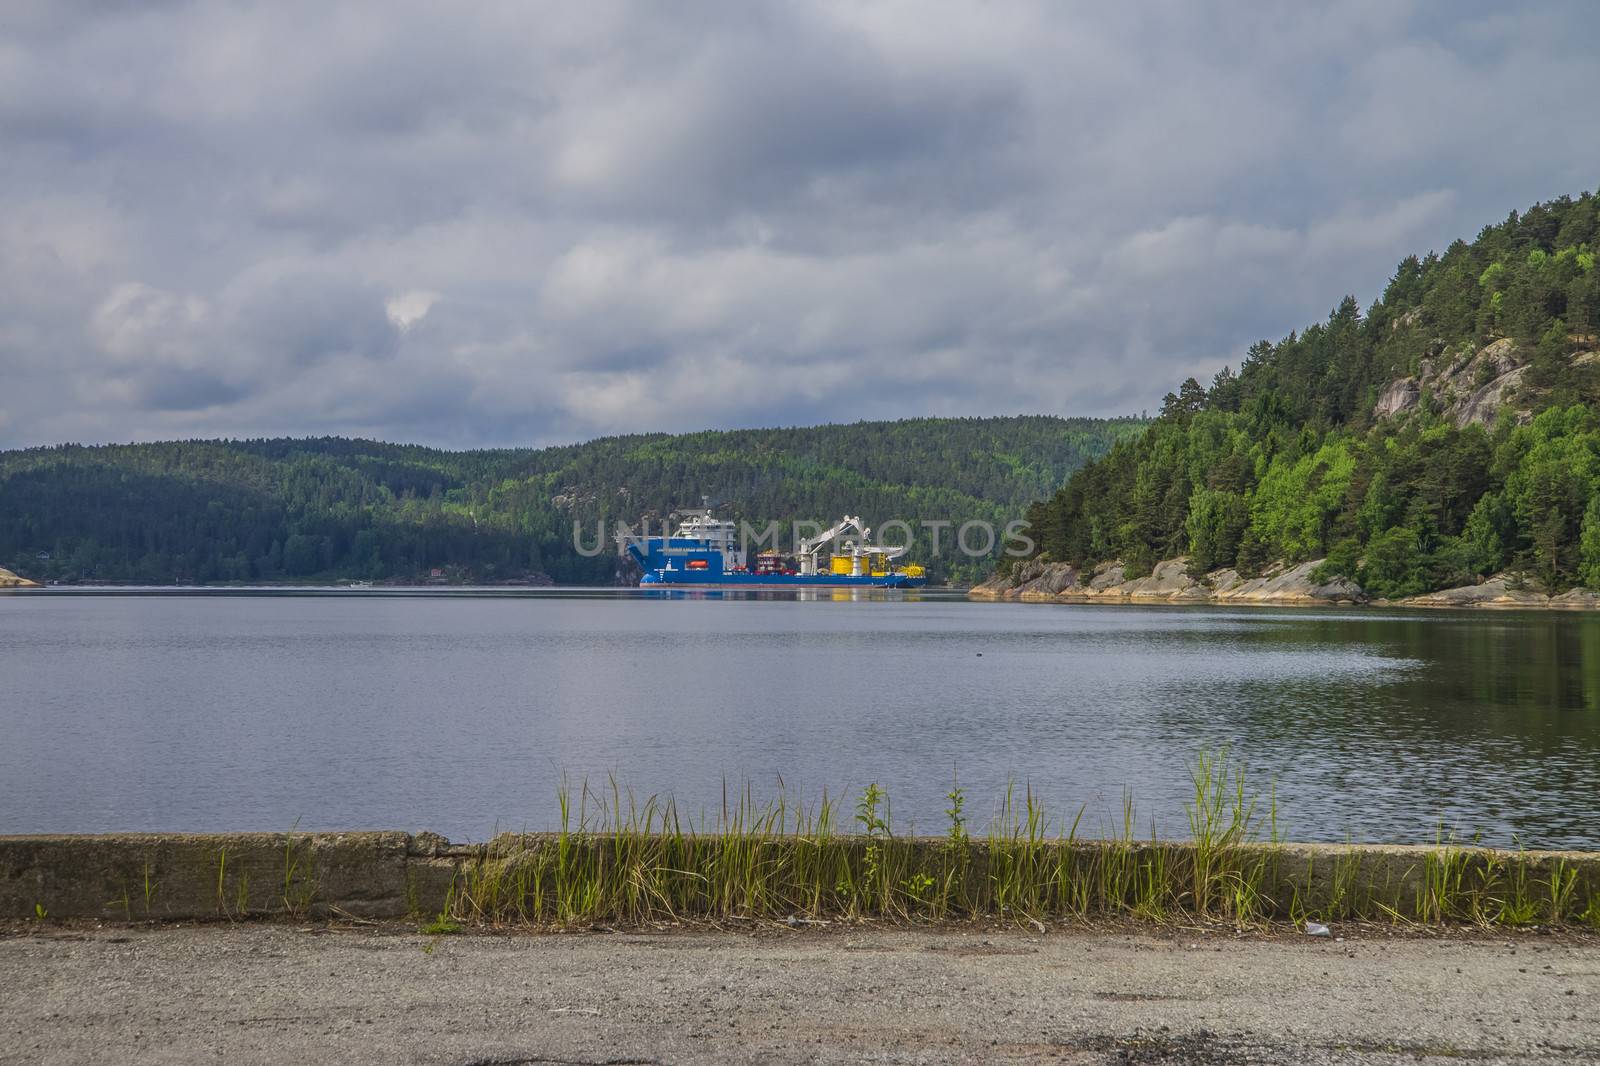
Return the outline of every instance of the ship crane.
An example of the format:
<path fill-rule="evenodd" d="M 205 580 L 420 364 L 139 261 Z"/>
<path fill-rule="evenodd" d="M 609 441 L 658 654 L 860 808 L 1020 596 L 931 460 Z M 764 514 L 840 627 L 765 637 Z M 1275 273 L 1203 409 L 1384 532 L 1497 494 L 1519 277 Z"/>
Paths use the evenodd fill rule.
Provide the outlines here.
<path fill-rule="evenodd" d="M 909 546 L 885 546 L 869 544 L 870 528 L 863 525 L 859 517 L 846 515 L 841 521 L 819 535 L 799 541 L 795 547 L 801 575 L 815 575 L 819 573 L 818 560 L 822 547 L 836 541 L 840 542 L 832 554 L 835 559 L 846 558 L 850 560 L 850 575 L 861 576 L 865 570 L 870 571 L 870 558 L 881 557 L 886 563 L 904 554 Z"/>

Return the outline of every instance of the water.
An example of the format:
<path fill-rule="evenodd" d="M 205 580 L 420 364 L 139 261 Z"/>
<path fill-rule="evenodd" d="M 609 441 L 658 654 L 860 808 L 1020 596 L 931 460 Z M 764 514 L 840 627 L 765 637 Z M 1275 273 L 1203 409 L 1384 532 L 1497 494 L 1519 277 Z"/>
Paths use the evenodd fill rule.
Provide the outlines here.
<path fill-rule="evenodd" d="M 939 833 L 953 771 L 970 793 L 969 812 L 981 823 L 1008 780 L 1030 784 L 1052 809 L 1094 830 L 1119 817 L 1125 785 L 1138 803 L 1141 831 L 1182 835 L 1188 766 L 1197 751 L 1229 746 L 1263 788 L 1275 781 L 1280 817 L 1292 839 L 1431 841 L 1440 827 L 1507 846 L 1600 848 L 1600 618 L 1591 615 L 1171 608 L 1056 607 L 973 603 L 935 596 L 834 601 L 670 598 L 620 594 L 81 595 L 52 593 L 0 595 L 0 833 L 358 828 L 434 829 L 459 840 L 554 825 L 559 777 L 603 783 L 610 774 L 640 795 L 672 793 L 686 811 L 716 810 L 727 786 L 836 796 L 875 780 L 890 790 L 897 827 Z"/>

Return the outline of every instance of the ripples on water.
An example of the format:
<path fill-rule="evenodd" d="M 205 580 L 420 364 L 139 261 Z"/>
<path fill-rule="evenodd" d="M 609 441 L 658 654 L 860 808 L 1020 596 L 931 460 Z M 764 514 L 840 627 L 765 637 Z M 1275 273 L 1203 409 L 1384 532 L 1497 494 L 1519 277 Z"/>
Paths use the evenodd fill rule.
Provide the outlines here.
<path fill-rule="evenodd" d="M 889 788 L 898 827 L 940 833 L 952 772 L 969 791 L 969 810 L 980 823 L 1010 779 L 1028 785 L 1068 822 L 1083 803 L 1089 831 L 1120 821 L 1124 786 L 1139 804 L 1141 830 L 1182 835 L 1188 766 L 1197 751 L 1227 747 L 1277 793 L 1280 819 L 1293 839 L 1432 840 L 1441 829 L 1506 845 L 1600 847 L 1600 618 L 1581 615 L 1068 607 L 970 603 L 936 596 L 805 601 L 610 595 L 74 595 L 53 593 L 0 596 L 0 832 L 384 827 L 433 830 L 476 840 L 499 828 L 549 828 L 560 774 L 598 782 L 613 774 L 640 794 L 672 793 L 687 812 L 716 811 L 726 782 L 815 799 L 877 781 Z"/>

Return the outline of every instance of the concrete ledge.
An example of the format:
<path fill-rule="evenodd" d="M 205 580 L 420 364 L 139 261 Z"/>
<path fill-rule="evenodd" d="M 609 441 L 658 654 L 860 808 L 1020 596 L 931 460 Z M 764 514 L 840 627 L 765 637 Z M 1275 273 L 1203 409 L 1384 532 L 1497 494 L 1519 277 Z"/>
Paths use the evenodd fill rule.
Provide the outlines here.
<path fill-rule="evenodd" d="M 0 916 L 34 916 L 38 906 L 52 916 L 118 918 L 127 920 L 221 918 L 273 913 L 325 913 L 333 907 L 360 916 L 384 916 L 404 913 L 411 836 L 396 831 L 322 834 L 123 834 L 96 836 L 0 836 Z"/>
<path fill-rule="evenodd" d="M 454 845 L 438 835 L 379 831 L 306 834 L 123 834 L 88 836 L 0 836 L 0 918 L 86 918 L 125 921 L 347 916 L 385 918 L 440 915 L 489 875 L 553 864 L 558 853 L 593 870 L 628 861 L 608 835 L 505 834 L 485 844 Z M 1555 889 L 1565 893 L 1568 913 L 1600 916 L 1600 852 L 1505 852 L 1475 848 L 1294 844 L 1229 848 L 1221 857 L 1225 868 L 1254 871 L 1262 915 L 1285 919 L 1340 908 L 1349 913 L 1423 921 L 1479 918 L 1514 896 L 1540 903 Z M 943 838 L 894 838 L 879 843 L 881 863 L 903 873 L 959 869 L 964 884 L 980 887 L 1020 868 L 1023 881 L 1047 894 L 1065 875 L 1103 867 L 1108 859 L 1166 873 L 1178 893 L 1205 859 L 1190 843 L 1060 842 L 992 844 L 979 838 L 954 852 Z M 866 870 L 868 839 L 836 836 L 826 843 L 829 858 L 840 870 Z M 748 838 L 777 860 L 816 843 L 788 838 Z M 715 864 L 718 837 L 692 839 L 683 862 Z M 635 837 L 628 844 L 635 852 L 662 844 L 660 838 Z"/>

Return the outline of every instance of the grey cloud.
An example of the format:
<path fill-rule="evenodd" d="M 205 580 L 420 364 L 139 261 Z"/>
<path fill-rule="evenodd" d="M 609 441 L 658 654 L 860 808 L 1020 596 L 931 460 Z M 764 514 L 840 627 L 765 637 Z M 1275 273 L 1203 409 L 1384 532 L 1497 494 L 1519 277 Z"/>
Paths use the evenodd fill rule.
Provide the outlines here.
<path fill-rule="evenodd" d="M 204 370 L 196 372 L 175 370 L 171 368 L 155 368 L 139 380 L 136 398 L 139 403 L 155 412 L 192 411 L 219 407 L 243 398 L 249 390 L 237 383 L 231 382 Z"/>
<path fill-rule="evenodd" d="M 679 211 L 692 220 L 742 211 L 782 209 L 825 211 L 836 198 L 915 197 L 923 206 L 963 201 L 971 194 L 958 179 L 970 156 L 988 157 L 1014 133 L 1023 105 L 1018 88 L 1004 70 L 897 69 L 879 48 L 835 26 L 785 19 L 707 39 L 692 46 L 684 62 L 658 81 L 630 86 L 616 96 L 580 98 L 566 114 L 554 170 L 558 195 L 627 212 Z"/>
<path fill-rule="evenodd" d="M 89 406 L 114 403 L 158 413 L 208 410 L 224 415 L 226 408 L 278 393 L 304 392 L 308 373 L 329 364 L 346 364 L 376 375 L 395 356 L 403 327 L 378 290 L 335 277 L 298 275 L 257 277 L 247 272 L 210 300 L 193 293 L 178 293 L 138 283 L 119 284 L 92 312 L 87 335 L 95 360 L 79 369 L 77 395 Z"/>
<path fill-rule="evenodd" d="M 1369 302 L 1402 256 L 1442 246 L 1532 201 L 1593 186 L 1600 162 L 1588 101 L 1600 16 L 1582 1 L 1523 6 L 1358 0 L 1307 10 L 1179 3 L 1145 5 L 691 4 L 477 5 L 469 15 L 422 4 L 124 5 L 18 3 L 9 9 L 0 60 L 0 445 L 228 433 L 354 433 L 458 445 L 556 442 L 611 432 L 897 416 L 1035 411 L 1112 415 L 1154 406 L 1175 381 L 1237 361 L 1246 345 L 1319 319 L 1348 291 Z"/>
<path fill-rule="evenodd" d="M 228 318 L 215 343 L 224 344 L 232 338 L 252 350 L 254 357 L 265 365 L 290 372 L 331 359 L 346 357 L 383 361 L 395 355 L 400 331 L 386 310 L 384 294 L 370 285 L 350 282 L 338 277 L 295 275 L 228 293 Z"/>

